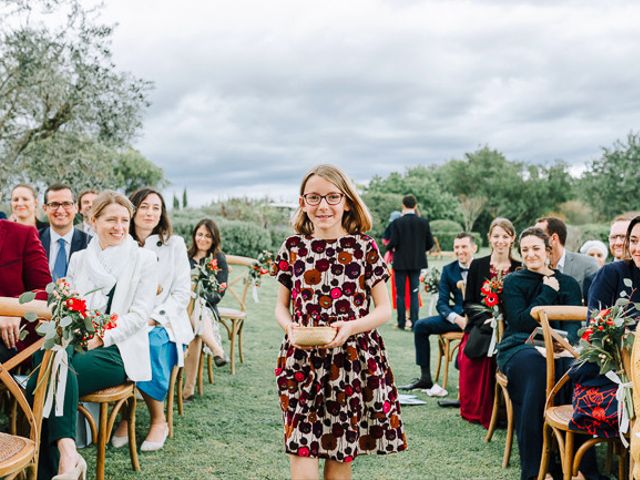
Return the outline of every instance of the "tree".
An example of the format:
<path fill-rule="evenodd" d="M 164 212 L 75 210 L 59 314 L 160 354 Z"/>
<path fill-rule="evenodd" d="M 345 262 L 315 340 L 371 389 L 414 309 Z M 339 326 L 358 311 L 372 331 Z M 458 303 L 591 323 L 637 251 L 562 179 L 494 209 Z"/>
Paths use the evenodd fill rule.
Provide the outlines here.
<path fill-rule="evenodd" d="M 579 190 L 584 200 L 605 220 L 609 220 L 615 216 L 624 212 L 640 209 L 640 198 L 636 192 L 640 183 L 640 136 L 632 131 L 627 135 L 626 142 L 616 140 L 611 148 L 602 147 L 602 157 L 591 162 L 581 179 Z"/>
<path fill-rule="evenodd" d="M 180 208 L 180 203 L 178 198 L 174 192 L 173 194 L 173 209 L 175 210 L 179 210 Z"/>
<path fill-rule="evenodd" d="M 182 198 L 182 208 L 187 208 L 188 206 L 187 190 L 186 187 L 183 189 Z"/>
<path fill-rule="evenodd" d="M 78 0 L 6 0 L 0 8 L 0 184 L 4 185 L 16 178 L 38 182 L 37 169 L 30 166 L 33 161 L 48 162 L 53 169 L 62 169 L 64 178 L 74 177 L 68 165 L 72 145 L 80 146 L 81 169 L 77 164 L 80 160 L 73 159 L 75 171 L 88 170 L 99 174 L 97 180 L 114 186 L 116 177 L 108 181 L 109 169 L 103 169 L 108 152 L 126 154 L 126 147 L 140 128 L 143 110 L 148 106 L 147 94 L 152 85 L 127 73 L 118 71 L 111 58 L 110 43 L 113 27 L 95 22 L 99 11 L 84 9 Z M 61 147 L 67 154 L 57 154 L 57 147 Z M 54 19 L 66 19 L 61 23 Z"/>
<path fill-rule="evenodd" d="M 473 231 L 474 224 L 483 211 L 487 202 L 487 198 L 483 196 L 469 196 L 462 194 L 459 197 L 459 207 L 463 220 L 464 229 L 467 233 Z"/>

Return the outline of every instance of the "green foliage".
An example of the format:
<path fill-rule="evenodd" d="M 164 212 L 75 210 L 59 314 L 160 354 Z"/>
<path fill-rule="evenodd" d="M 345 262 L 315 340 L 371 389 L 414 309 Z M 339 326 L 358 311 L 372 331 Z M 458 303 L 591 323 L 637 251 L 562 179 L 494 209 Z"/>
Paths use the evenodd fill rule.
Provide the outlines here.
<path fill-rule="evenodd" d="M 406 170 L 405 175 L 395 172 L 384 178 L 376 176 L 370 182 L 365 194 L 380 193 L 393 193 L 401 197 L 408 194 L 413 194 L 417 199 L 420 213 L 429 219 L 450 219 L 459 220 L 458 202 L 448 189 L 444 187 L 435 173 L 436 167 L 415 166 Z M 392 210 L 401 210 L 401 204 L 399 202 L 393 206 Z"/>
<path fill-rule="evenodd" d="M 172 205 L 174 210 L 179 210 L 180 208 L 180 203 L 177 197 L 174 192 L 172 199 Z"/>
<path fill-rule="evenodd" d="M 373 226 L 369 234 L 376 238 L 380 239 L 389 223 L 390 214 L 394 211 L 400 211 L 401 207 L 402 195 L 395 193 L 388 193 L 377 191 L 369 191 L 362 195 L 363 200 L 367 206 L 372 216 Z"/>
<path fill-rule="evenodd" d="M 456 236 L 463 231 L 462 226 L 457 222 L 450 220 L 435 220 L 430 222 L 430 226 L 432 234 L 438 241 L 442 250 L 449 251 L 453 250 L 453 243 Z M 473 236 L 476 243 L 480 248 L 482 245 L 482 237 L 480 233 L 476 232 L 468 232 Z"/>
<path fill-rule="evenodd" d="M 140 128 L 143 111 L 148 106 L 147 95 L 152 84 L 117 70 L 112 61 L 110 46 L 113 27 L 96 22 L 98 10 L 86 10 L 78 0 L 36 1 L 13 1 L 10 8 L 1 10 L 0 33 L 0 185 L 4 186 L 18 179 L 35 183 L 61 178 L 82 188 L 83 180 L 96 178 L 92 186 L 128 188 L 126 182 L 133 178 L 128 172 L 119 172 L 119 161 L 113 159 L 113 155 L 128 155 L 126 147 Z M 138 154 L 133 162 L 139 163 L 143 158 Z M 58 170 L 58 174 L 51 176 L 44 175 Z"/>
<path fill-rule="evenodd" d="M 509 218 L 519 230 L 534 223 L 535 219 L 554 208 L 559 203 L 568 200 L 572 191 L 571 178 L 564 163 L 560 162 L 548 167 L 510 161 L 500 152 L 485 146 L 472 153 L 466 153 L 463 160 L 451 160 L 440 167 L 437 172 L 438 177 L 445 190 L 459 197 L 473 192 L 474 198 L 486 200 L 482 213 L 476 217 L 482 220 L 482 231 L 486 230 L 491 219 L 500 216 Z"/>
<path fill-rule="evenodd" d="M 186 187 L 185 187 L 182 194 L 182 208 L 187 208 L 188 206 L 187 190 Z"/>
<path fill-rule="evenodd" d="M 591 223 L 594 219 L 594 213 L 590 206 L 582 201 L 577 199 L 564 202 L 558 205 L 555 211 L 550 213 L 549 215 L 561 218 L 568 224 L 577 225 L 582 225 Z"/>
<path fill-rule="evenodd" d="M 578 238 L 576 244 L 578 249 L 584 242 L 590 240 L 600 240 L 606 244 L 604 245 L 608 245 L 608 238 L 610 227 L 608 224 L 587 224 L 576 226 L 576 229 L 578 233 Z"/>
<path fill-rule="evenodd" d="M 456 221 L 450 220 L 434 220 L 430 222 L 430 227 L 432 232 L 437 231 L 449 231 L 459 233 L 463 231 L 462 225 Z"/>
<path fill-rule="evenodd" d="M 632 132 L 627 135 L 626 143 L 617 139 L 612 148 L 603 148 L 602 157 L 591 162 L 580 183 L 580 191 L 584 199 L 603 220 L 608 220 L 625 211 L 640 209 L 640 198 L 637 194 L 637 188 L 640 181 L 640 136 Z"/>

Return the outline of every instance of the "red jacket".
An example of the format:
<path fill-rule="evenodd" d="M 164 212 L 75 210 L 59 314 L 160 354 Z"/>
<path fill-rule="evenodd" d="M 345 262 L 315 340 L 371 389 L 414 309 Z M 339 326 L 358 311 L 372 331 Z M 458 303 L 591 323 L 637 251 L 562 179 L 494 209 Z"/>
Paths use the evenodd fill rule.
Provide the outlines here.
<path fill-rule="evenodd" d="M 51 280 L 47 258 L 35 228 L 0 219 L 0 296 L 17 297 L 26 291 L 41 290 L 36 297 L 46 299 L 45 287 Z M 34 325 L 30 324 L 28 329 L 31 333 L 24 341 L 18 343 L 18 351 L 39 338 L 33 329 Z"/>

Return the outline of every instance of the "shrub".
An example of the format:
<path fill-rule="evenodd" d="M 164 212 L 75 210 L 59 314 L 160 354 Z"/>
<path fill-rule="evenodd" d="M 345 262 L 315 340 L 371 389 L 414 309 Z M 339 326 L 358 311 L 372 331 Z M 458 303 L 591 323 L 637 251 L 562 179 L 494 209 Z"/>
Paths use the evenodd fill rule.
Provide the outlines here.
<path fill-rule="evenodd" d="M 609 224 L 594 224 L 592 223 L 573 227 L 576 233 L 573 239 L 570 237 L 567 242 L 567 248 L 577 251 L 579 250 L 583 243 L 589 240 L 601 240 L 608 246 L 608 237 L 610 228 Z"/>
<path fill-rule="evenodd" d="M 453 242 L 456 236 L 463 231 L 463 227 L 457 222 L 450 220 L 435 220 L 430 222 L 430 225 L 432 234 L 438 241 L 442 250 L 448 251 L 453 250 Z M 482 245 L 482 237 L 480 233 L 476 232 L 470 232 L 473 236 L 475 241 L 480 248 Z"/>

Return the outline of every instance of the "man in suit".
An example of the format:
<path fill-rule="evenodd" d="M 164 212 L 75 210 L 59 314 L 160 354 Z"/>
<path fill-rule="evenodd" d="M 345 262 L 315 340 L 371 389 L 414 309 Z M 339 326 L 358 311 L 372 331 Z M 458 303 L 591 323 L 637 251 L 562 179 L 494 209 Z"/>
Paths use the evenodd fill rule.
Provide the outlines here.
<path fill-rule="evenodd" d="M 427 267 L 426 252 L 432 248 L 434 243 L 429 224 L 426 219 L 416 215 L 417 202 L 414 195 L 406 195 L 402 201 L 402 216 L 391 223 L 390 228 L 390 236 L 387 250 L 393 251 L 393 266 L 396 277 L 397 321 L 397 327 L 404 330 L 406 322 L 405 289 L 408 277 L 410 290 L 410 318 L 412 325 L 418 320 L 419 302 L 418 298 L 420 270 Z"/>
<path fill-rule="evenodd" d="M 70 187 L 64 184 L 55 184 L 47 188 L 44 195 L 44 210 L 49 220 L 50 226 L 40 230 L 40 239 L 48 258 L 51 275 L 54 280 L 66 276 L 70 256 L 75 252 L 86 248 L 90 239 L 88 235 L 73 226 L 74 217 L 77 211 L 73 193 Z"/>
<path fill-rule="evenodd" d="M 592 257 L 585 255 L 568 251 L 564 246 L 567 238 L 567 230 L 566 226 L 562 220 L 556 217 L 543 217 L 538 219 L 535 226 L 542 229 L 550 237 L 551 253 L 550 257 L 551 267 L 558 270 L 563 273 L 573 277 L 579 284 L 582 291 L 585 278 L 594 274 L 599 268 L 596 260 Z"/>
<path fill-rule="evenodd" d="M 93 189 L 88 189 L 83 191 L 78 195 L 77 204 L 78 211 L 83 221 L 78 225 L 78 229 L 90 236 L 94 236 L 94 231 L 89 219 L 89 213 L 91 209 L 98 192 Z"/>
<path fill-rule="evenodd" d="M 36 296 L 40 299 L 46 299 L 47 295 L 44 290 L 51 279 L 45 253 L 39 240 L 35 228 L 5 220 L 0 220 L 0 296 L 11 297 L 17 297 L 27 291 L 40 290 Z M 39 336 L 35 331 L 35 325 L 16 317 L 8 317 L 0 316 L 0 361 L 4 362 L 16 353 L 35 341 Z M 29 333 L 23 341 L 19 340 L 21 326 L 25 327 Z"/>
<path fill-rule="evenodd" d="M 416 354 L 416 364 L 421 368 L 421 376 L 407 385 L 399 388 L 403 390 L 422 389 L 431 389 L 433 395 L 440 396 L 447 393 L 442 388 L 432 382 L 430 370 L 430 336 L 450 332 L 462 332 L 466 321 L 463 312 L 463 293 L 458 287 L 459 280 L 465 283 L 469 266 L 477 250 L 477 246 L 471 234 L 464 232 L 456 236 L 453 247 L 456 260 L 444 266 L 440 279 L 436 308 L 438 315 L 418 320 L 414 327 L 414 339 Z"/>

